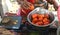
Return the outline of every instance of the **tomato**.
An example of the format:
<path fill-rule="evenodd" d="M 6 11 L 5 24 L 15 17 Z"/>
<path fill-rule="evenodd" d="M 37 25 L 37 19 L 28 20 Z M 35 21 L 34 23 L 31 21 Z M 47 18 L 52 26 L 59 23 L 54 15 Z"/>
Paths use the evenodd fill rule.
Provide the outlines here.
<path fill-rule="evenodd" d="M 45 18 L 49 18 L 49 15 L 47 14 L 45 14 Z"/>
<path fill-rule="evenodd" d="M 50 24 L 49 23 L 49 22 L 45 22 L 44 25 Z"/>
<path fill-rule="evenodd" d="M 46 18 L 44 18 L 43 22 L 46 22 L 50 20 Z"/>
<path fill-rule="evenodd" d="M 35 18 L 31 21 L 36 22 L 39 20 L 36 18 Z"/>
<path fill-rule="evenodd" d="M 47 21 L 49 19 L 45 18 L 43 19 Z"/>
<path fill-rule="evenodd" d="M 44 18 L 39 18 L 39 21 L 42 21 L 43 19 Z"/>
<path fill-rule="evenodd" d="M 43 25 L 43 22 L 41 21 L 40 20 L 40 24 Z"/>
<path fill-rule="evenodd" d="M 38 18 L 42 17 L 40 16 L 42 15 L 38 15 Z"/>
<path fill-rule="evenodd" d="M 44 19 L 43 22 L 46 22 L 46 19 Z"/>
<path fill-rule="evenodd" d="M 42 17 L 43 19 L 44 15 L 43 14 L 39 14 L 38 16 L 39 18 Z"/>
<path fill-rule="evenodd" d="M 37 22 L 36 25 L 41 25 L 40 22 Z"/>
<path fill-rule="evenodd" d="M 40 22 L 35 23 L 38 25 L 42 25 L 44 23 L 42 21 Z"/>
<path fill-rule="evenodd" d="M 47 21 L 43 20 L 44 23 Z"/>
<path fill-rule="evenodd" d="M 35 18 L 37 18 L 38 14 L 33 14 L 32 16 L 33 20 Z"/>
<path fill-rule="evenodd" d="M 44 17 L 44 14 L 41 14 L 41 17 Z"/>
<path fill-rule="evenodd" d="M 50 22 L 49 18 L 48 20 L 49 16 L 48 14 L 43 15 L 45 14 L 33 14 L 32 17 L 33 20 L 32 21 L 33 24 L 40 25 L 46 25 L 50 23 Z"/>
<path fill-rule="evenodd" d="M 46 18 L 44 18 L 43 23 L 44 21 L 44 25 L 51 23 L 50 22 L 50 20 Z"/>

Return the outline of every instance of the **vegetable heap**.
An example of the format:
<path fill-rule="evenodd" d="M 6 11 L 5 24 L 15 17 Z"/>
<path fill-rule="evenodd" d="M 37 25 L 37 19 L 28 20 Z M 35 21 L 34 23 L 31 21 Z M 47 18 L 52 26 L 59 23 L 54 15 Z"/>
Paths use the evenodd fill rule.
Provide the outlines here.
<path fill-rule="evenodd" d="M 50 23 L 50 18 L 49 20 L 50 16 L 47 14 L 33 14 L 32 17 L 32 23 L 40 26 L 41 25 L 46 25 Z"/>

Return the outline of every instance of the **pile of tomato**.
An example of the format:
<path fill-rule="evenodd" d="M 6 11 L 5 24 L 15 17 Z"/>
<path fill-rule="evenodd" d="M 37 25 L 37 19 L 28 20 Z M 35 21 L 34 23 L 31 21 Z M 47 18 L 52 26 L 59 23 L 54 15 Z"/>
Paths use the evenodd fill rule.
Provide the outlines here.
<path fill-rule="evenodd" d="M 47 14 L 33 14 L 32 17 L 32 23 L 38 25 L 46 25 L 50 23 L 50 18 L 49 20 L 50 16 Z"/>

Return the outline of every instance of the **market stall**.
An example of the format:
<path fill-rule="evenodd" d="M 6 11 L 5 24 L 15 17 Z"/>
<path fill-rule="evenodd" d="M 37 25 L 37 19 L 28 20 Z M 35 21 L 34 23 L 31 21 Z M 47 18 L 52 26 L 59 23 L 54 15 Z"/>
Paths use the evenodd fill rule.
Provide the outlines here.
<path fill-rule="evenodd" d="M 58 24 L 59 24 L 57 15 L 57 11 L 55 10 L 58 9 L 54 7 L 53 4 L 48 3 L 46 0 L 34 0 L 36 1 L 32 0 L 26 0 L 28 1 L 24 0 L 2 0 L 1 2 L 2 8 L 0 9 L 2 9 L 1 13 L 1 17 L 0 18 L 1 18 L 0 25 L 1 27 L 11 31 L 11 29 L 13 33 L 17 33 L 14 35 L 56 35 L 58 34 L 56 33 L 58 26 L 59 28 Z M 56 34 L 54 34 L 55 32 Z M 57 0 L 57 2 L 58 2 L 58 1 Z"/>

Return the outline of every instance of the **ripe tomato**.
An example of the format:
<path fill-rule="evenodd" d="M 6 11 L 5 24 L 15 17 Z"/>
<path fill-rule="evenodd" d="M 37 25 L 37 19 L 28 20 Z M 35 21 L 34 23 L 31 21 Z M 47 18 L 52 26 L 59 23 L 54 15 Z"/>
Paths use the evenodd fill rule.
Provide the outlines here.
<path fill-rule="evenodd" d="M 39 17 L 43 18 L 45 16 L 43 14 L 39 14 L 38 17 L 41 18 Z"/>
<path fill-rule="evenodd" d="M 49 15 L 47 14 L 46 13 L 44 17 L 46 18 L 49 18 Z"/>
<path fill-rule="evenodd" d="M 46 25 L 50 23 L 50 20 L 46 18 L 44 18 L 43 23 L 44 21 L 44 25 Z"/>
<path fill-rule="evenodd" d="M 39 21 L 42 21 L 43 19 L 44 18 L 39 18 Z"/>
<path fill-rule="evenodd" d="M 42 25 L 44 23 L 41 21 L 36 23 L 38 25 Z"/>
<path fill-rule="evenodd" d="M 49 22 L 45 22 L 44 25 L 50 24 L 49 23 Z"/>
<path fill-rule="evenodd" d="M 44 18 L 43 22 L 45 23 L 46 21 Z"/>
<path fill-rule="evenodd" d="M 43 22 L 48 22 L 49 20 L 50 19 L 44 18 Z"/>
<path fill-rule="evenodd" d="M 50 19 L 49 21 L 48 17 L 49 19 L 49 15 L 45 14 L 46 15 L 42 14 L 33 14 L 32 17 L 33 21 L 32 19 L 32 23 L 40 26 L 41 25 L 46 25 L 50 23 Z"/>
<path fill-rule="evenodd" d="M 41 14 L 41 17 L 44 17 L 44 14 Z"/>
<path fill-rule="evenodd" d="M 39 20 L 36 18 L 35 18 L 31 21 L 36 22 Z"/>
<path fill-rule="evenodd" d="M 33 14 L 32 16 L 33 20 L 35 18 L 37 18 L 38 14 Z"/>

